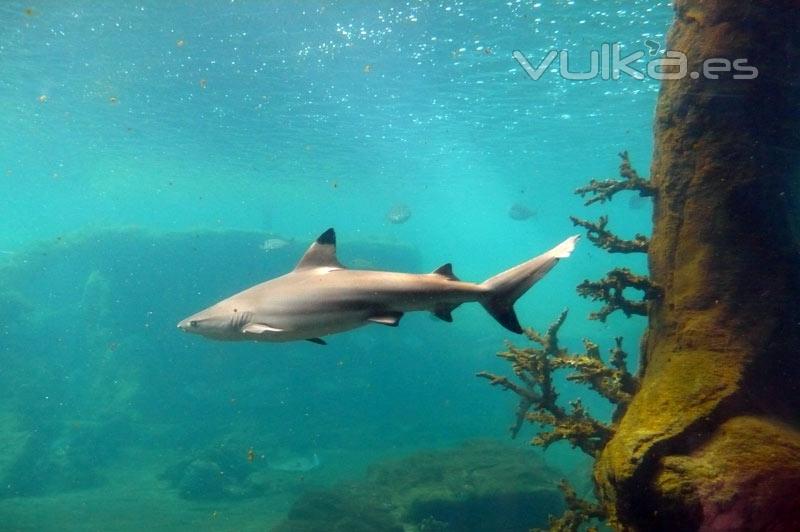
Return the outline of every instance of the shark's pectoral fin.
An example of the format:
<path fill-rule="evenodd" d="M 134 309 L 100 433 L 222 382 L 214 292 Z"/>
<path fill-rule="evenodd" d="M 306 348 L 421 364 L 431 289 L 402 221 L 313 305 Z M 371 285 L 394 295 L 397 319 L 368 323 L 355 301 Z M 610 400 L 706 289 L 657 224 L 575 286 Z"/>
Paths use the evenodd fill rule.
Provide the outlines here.
<path fill-rule="evenodd" d="M 284 329 L 274 328 L 262 323 L 249 323 L 241 329 L 243 333 L 258 334 L 262 334 L 268 332 L 280 332 Z"/>
<path fill-rule="evenodd" d="M 451 312 L 460 305 L 442 305 L 436 307 L 432 312 L 436 317 L 446 322 L 452 322 L 453 320 Z"/>
<path fill-rule="evenodd" d="M 403 312 L 389 312 L 379 315 L 368 318 L 367 322 L 368 321 L 394 327 L 398 326 L 399 322 L 403 315 Z"/>
<path fill-rule="evenodd" d="M 323 345 L 327 345 L 327 342 L 320 338 L 308 338 L 307 341 L 318 344 Z"/>

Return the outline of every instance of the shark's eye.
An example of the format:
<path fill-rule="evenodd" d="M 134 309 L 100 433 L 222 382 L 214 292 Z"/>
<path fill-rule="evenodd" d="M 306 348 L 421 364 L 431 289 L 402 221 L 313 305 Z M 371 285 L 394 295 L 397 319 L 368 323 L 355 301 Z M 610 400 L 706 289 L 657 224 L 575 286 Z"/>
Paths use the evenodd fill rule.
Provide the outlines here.
<path fill-rule="evenodd" d="M 195 320 L 191 320 L 189 323 L 190 327 L 194 328 L 197 327 L 197 321 Z"/>

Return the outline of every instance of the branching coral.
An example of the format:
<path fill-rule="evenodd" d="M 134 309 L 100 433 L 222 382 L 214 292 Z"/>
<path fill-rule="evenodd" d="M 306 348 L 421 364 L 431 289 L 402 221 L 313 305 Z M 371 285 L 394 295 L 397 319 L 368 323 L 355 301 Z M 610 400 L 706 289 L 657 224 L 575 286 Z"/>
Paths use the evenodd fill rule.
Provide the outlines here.
<path fill-rule="evenodd" d="M 624 180 L 608 179 L 600 180 L 596 179 L 592 179 L 589 184 L 574 191 L 582 197 L 589 195 L 593 196 L 585 202 L 587 206 L 596 202 L 604 203 L 606 201 L 610 201 L 616 193 L 627 190 L 638 192 L 641 197 L 649 197 L 654 195 L 656 191 L 655 187 L 650 183 L 649 179 L 642 178 L 630 163 L 628 152 L 626 150 L 618 155 L 622 160 L 620 166 L 620 175 Z"/>
<path fill-rule="evenodd" d="M 530 443 L 545 448 L 555 442 L 564 440 L 596 459 L 616 431 L 615 422 L 621 417 L 639 388 L 639 380 L 628 371 L 621 337 L 617 337 L 608 362 L 603 361 L 597 344 L 585 338 L 583 353 L 571 353 L 559 346 L 557 334 L 567 315 L 566 309 L 543 335 L 530 328 L 524 333 L 536 346 L 522 348 L 509 344 L 498 356 L 509 361 L 519 382 L 486 372 L 477 375 L 489 380 L 490 384 L 514 392 L 519 398 L 511 433 L 515 438 L 526 420 L 550 429 L 537 434 Z M 616 268 L 599 281 L 585 281 L 576 288 L 580 296 L 606 303 L 599 311 L 591 313 L 589 318 L 604 321 L 609 315 L 620 309 L 628 317 L 635 315 L 647 315 L 650 301 L 661 296 L 661 290 L 645 276 L 635 274 L 626 268 Z M 584 204 L 609 202 L 619 191 L 633 191 L 644 197 L 653 196 L 656 191 L 648 179 L 641 177 L 631 165 L 627 152 L 621 152 L 620 180 L 591 180 L 589 184 L 576 190 L 581 197 L 591 196 Z M 569 402 L 569 409 L 560 405 L 553 384 L 553 372 L 561 369 L 572 370 L 566 380 L 585 384 L 616 406 L 611 423 L 604 423 L 590 416 L 579 399 Z M 620 238 L 607 229 L 609 218 L 602 215 L 596 223 L 571 216 L 572 224 L 586 228 L 589 240 L 596 246 L 612 253 L 648 253 L 651 240 L 637 233 L 631 241 Z M 603 506 L 579 499 L 574 491 L 565 480 L 560 486 L 568 508 L 561 517 L 550 519 L 550 530 L 576 532 L 593 520 L 605 520 L 607 516 Z M 641 299 L 625 298 L 626 289 L 640 291 Z"/>
<path fill-rule="evenodd" d="M 572 216 L 569 217 L 575 226 L 580 226 L 586 229 L 588 238 L 594 245 L 612 253 L 647 253 L 649 246 L 649 239 L 642 234 L 636 234 L 632 240 L 625 240 L 618 237 L 610 231 L 606 229 L 608 222 L 608 216 L 601 216 L 598 222 L 591 222 Z"/>
<path fill-rule="evenodd" d="M 590 319 L 597 320 L 604 322 L 609 315 L 618 310 L 622 311 L 627 317 L 634 315 L 647 316 L 648 302 L 659 297 L 661 292 L 659 288 L 652 283 L 648 277 L 634 274 L 628 268 L 616 268 L 608 273 L 604 278 L 598 281 L 592 281 L 586 280 L 577 286 L 577 290 L 580 295 L 595 301 L 604 301 L 605 305 L 598 311 L 590 314 Z M 641 300 L 633 300 L 625 298 L 624 291 L 629 288 L 640 291 L 643 295 Z"/>
<path fill-rule="evenodd" d="M 563 493 L 567 509 L 559 518 L 551 517 L 549 523 L 549 532 L 576 532 L 581 529 L 582 525 L 588 521 L 593 520 L 606 520 L 607 514 L 601 505 L 580 499 L 568 481 L 562 480 L 559 484 L 559 488 Z M 597 527 L 588 527 L 586 532 L 597 532 Z"/>
<path fill-rule="evenodd" d="M 595 301 L 602 301 L 606 304 L 598 311 L 590 314 L 590 319 L 605 321 L 609 315 L 618 310 L 622 311 L 627 317 L 634 315 L 646 316 L 648 311 L 648 302 L 660 296 L 660 289 L 651 282 L 648 277 L 635 274 L 626 268 L 616 268 L 599 281 L 586 280 L 577 287 L 578 293 L 582 296 Z M 641 177 L 630 163 L 627 151 L 620 153 L 621 159 L 620 174 L 625 180 L 591 180 L 588 186 L 578 188 L 575 192 L 583 197 L 590 193 L 595 196 L 586 201 L 586 205 L 611 200 L 614 194 L 625 190 L 638 191 L 641 196 L 652 196 L 655 190 L 647 179 Z M 597 222 L 591 222 L 571 216 L 572 224 L 585 228 L 590 241 L 598 247 L 612 253 L 648 252 L 650 243 L 649 238 L 637 233 L 632 240 L 623 240 L 607 229 L 608 216 L 601 216 Z M 641 299 L 627 299 L 624 293 L 626 289 L 639 290 L 642 294 Z"/>
<path fill-rule="evenodd" d="M 596 456 L 613 433 L 611 426 L 593 418 L 587 413 L 580 400 L 571 401 L 569 410 L 556 403 L 558 396 L 552 382 L 553 371 L 561 369 L 574 370 L 567 378 L 572 381 L 584 383 L 614 404 L 626 406 L 639 385 L 637 379 L 628 372 L 625 361 L 626 355 L 621 346 L 622 338 L 616 338 L 616 347 L 612 349 L 611 366 L 606 365 L 600 358 L 598 346 L 588 340 L 584 341 L 585 353 L 572 354 L 559 346 L 557 334 L 568 314 L 565 309 L 543 335 L 530 328 L 525 330 L 526 337 L 539 346 L 521 348 L 509 343 L 506 350 L 497 355 L 511 363 L 514 373 L 522 384 L 515 383 L 506 377 L 481 371 L 478 376 L 489 380 L 491 384 L 512 391 L 520 398 L 516 413 L 516 422 L 511 428 L 512 436 L 516 436 L 525 420 L 553 428 L 538 434 L 531 442 L 545 448 L 556 441 L 565 440 L 592 456 Z"/>

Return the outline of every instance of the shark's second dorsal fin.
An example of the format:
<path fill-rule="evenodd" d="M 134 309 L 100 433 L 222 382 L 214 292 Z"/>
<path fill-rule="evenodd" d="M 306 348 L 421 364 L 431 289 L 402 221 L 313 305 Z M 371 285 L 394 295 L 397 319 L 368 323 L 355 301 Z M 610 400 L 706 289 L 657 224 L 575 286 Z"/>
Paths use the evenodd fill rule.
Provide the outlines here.
<path fill-rule="evenodd" d="M 344 268 L 338 260 L 336 256 L 336 238 L 334 228 L 329 228 L 314 241 L 295 267 L 294 271 L 321 267 Z"/>
<path fill-rule="evenodd" d="M 453 272 L 451 263 L 446 263 L 432 272 L 433 274 L 437 274 L 443 276 L 449 280 L 458 281 L 458 279 Z"/>

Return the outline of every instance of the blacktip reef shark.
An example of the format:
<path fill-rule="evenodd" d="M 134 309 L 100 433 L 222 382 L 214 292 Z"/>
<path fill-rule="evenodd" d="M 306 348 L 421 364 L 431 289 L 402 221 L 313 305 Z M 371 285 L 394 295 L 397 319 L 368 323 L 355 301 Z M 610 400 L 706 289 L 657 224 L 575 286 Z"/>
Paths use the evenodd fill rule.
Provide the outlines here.
<path fill-rule="evenodd" d="M 256 285 L 221 301 L 179 322 L 178 329 L 218 340 L 244 340 L 274 342 L 306 340 L 325 345 L 321 337 L 353 329 L 370 323 L 397 326 L 404 313 L 414 311 L 428 311 L 444 321 L 452 322 L 451 312 L 462 303 L 478 302 L 504 327 L 515 333 L 523 333 L 513 306 L 514 302 L 555 266 L 559 259 L 569 257 L 579 236 L 573 236 L 546 252 L 478 284 L 458 280 L 449 262 L 429 274 L 416 274 L 348 269 L 339 262 L 336 255 L 336 235 L 331 227 L 311 245 L 292 272 Z"/>

